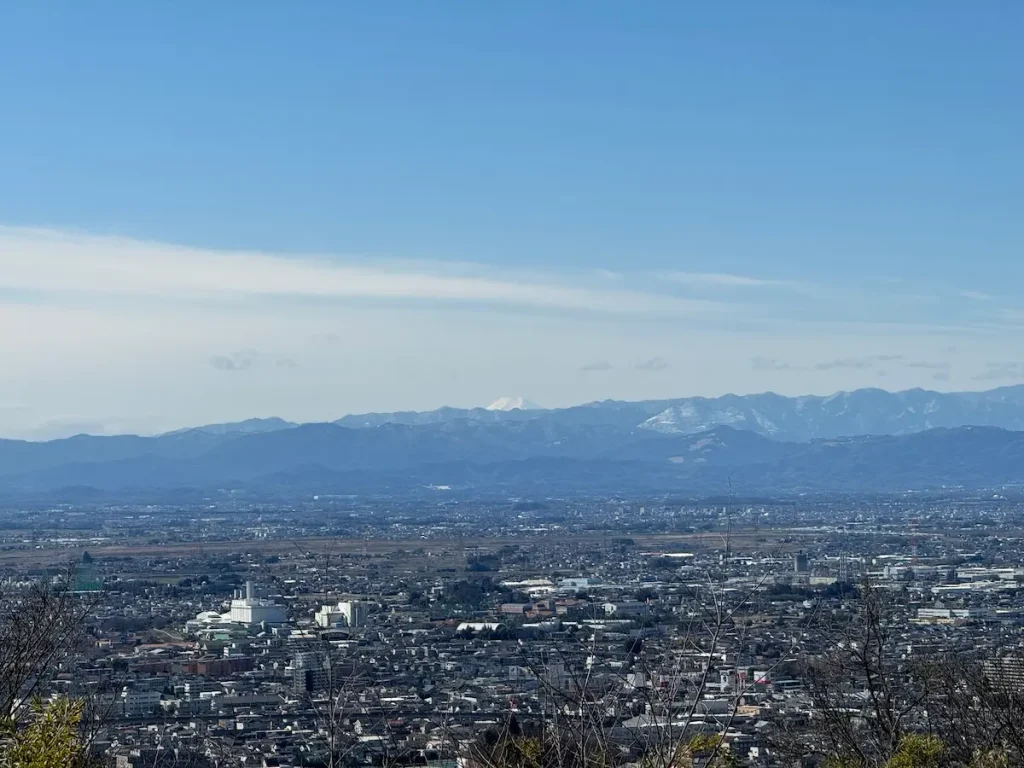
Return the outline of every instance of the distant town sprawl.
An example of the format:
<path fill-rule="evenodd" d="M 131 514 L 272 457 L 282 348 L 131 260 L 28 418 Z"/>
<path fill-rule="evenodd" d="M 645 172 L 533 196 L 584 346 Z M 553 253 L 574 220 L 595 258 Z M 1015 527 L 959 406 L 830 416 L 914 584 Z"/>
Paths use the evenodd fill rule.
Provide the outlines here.
<path fill-rule="evenodd" d="M 69 751 L 81 765 L 300 766 L 412 765 L 541 768 L 720 766 L 1013 765 L 1024 753 L 1024 654 L 1024 500 L 999 495 L 906 495 L 752 499 L 461 500 L 437 504 L 318 498 L 292 504 L 215 499 L 188 506 L 72 505 L 7 509 L 0 513 L 0 571 L 3 581 L 0 693 L 12 724 L 0 749 L 31 749 L 31 729 L 55 728 L 57 707 L 74 702 Z"/>

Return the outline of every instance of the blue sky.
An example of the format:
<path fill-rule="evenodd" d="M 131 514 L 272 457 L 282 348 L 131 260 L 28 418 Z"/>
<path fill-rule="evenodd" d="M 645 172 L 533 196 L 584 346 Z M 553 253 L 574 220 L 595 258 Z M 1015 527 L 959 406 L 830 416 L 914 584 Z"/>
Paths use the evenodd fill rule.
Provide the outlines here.
<path fill-rule="evenodd" d="M 146 431 L 270 413 L 298 419 L 332 418 L 351 411 L 480 404 L 513 393 L 552 407 L 587 400 L 753 391 L 826 392 L 855 386 L 977 388 L 1024 381 L 1024 199 L 1023 8 L 1016 3 L 693 3 L 108 3 L 9 2 L 0 7 L 0 353 L 11 363 L 0 372 L 0 434 L 47 436 L 74 431 Z"/>

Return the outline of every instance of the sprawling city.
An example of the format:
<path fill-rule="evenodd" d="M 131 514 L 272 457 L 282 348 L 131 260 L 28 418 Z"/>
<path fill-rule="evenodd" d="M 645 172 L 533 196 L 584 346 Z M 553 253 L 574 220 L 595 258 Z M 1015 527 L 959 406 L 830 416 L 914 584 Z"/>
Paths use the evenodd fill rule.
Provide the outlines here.
<path fill-rule="evenodd" d="M 844 735 L 830 718 L 852 725 L 874 707 L 900 707 L 901 730 L 930 732 L 947 712 L 938 687 L 911 701 L 929 665 L 936 665 L 948 686 L 953 663 L 976 666 L 995 690 L 1024 681 L 1024 497 L 910 495 L 684 503 L 658 498 L 394 504 L 328 498 L 284 505 L 211 501 L 201 505 L 70 505 L 6 511 L 1 519 L 0 566 L 6 590 L 46 589 L 49 602 L 67 613 L 44 626 L 68 633 L 51 675 L 32 681 L 34 697 L 70 696 L 88 703 L 89 751 L 119 766 L 182 765 L 202 766 L 441 765 L 498 759 L 489 753 L 514 726 L 526 734 L 564 725 L 582 759 L 620 764 L 681 760 L 659 752 L 668 744 L 694 744 L 693 765 L 792 765 Z M 885 630 L 870 658 L 847 652 L 870 638 L 872 626 Z M 883 692 L 871 691 L 871 673 L 888 675 Z M 21 607 L 42 597 L 28 591 Z"/>

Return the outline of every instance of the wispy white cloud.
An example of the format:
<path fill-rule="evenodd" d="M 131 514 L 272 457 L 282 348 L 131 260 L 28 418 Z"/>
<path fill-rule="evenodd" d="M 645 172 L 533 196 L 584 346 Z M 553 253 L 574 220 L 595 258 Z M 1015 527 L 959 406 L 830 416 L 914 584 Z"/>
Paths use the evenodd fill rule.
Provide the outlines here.
<path fill-rule="evenodd" d="M 990 301 L 994 298 L 989 294 L 983 292 L 971 290 L 967 290 L 960 293 L 960 297 L 974 301 Z"/>
<path fill-rule="evenodd" d="M 96 303 L 117 299 L 137 299 L 151 305 L 188 301 L 228 307 L 248 302 L 303 303 L 361 302 L 431 304 L 448 307 L 487 307 L 526 312 L 581 312 L 613 318 L 631 318 L 699 320 L 703 327 L 730 328 L 792 324 L 825 328 L 826 324 L 860 322 L 870 314 L 872 322 L 919 327 L 983 328 L 985 324 L 977 313 L 966 316 L 950 309 L 937 294 L 911 300 L 907 295 L 864 293 L 859 288 L 727 273 L 677 271 L 659 275 L 653 282 L 649 273 L 618 273 L 600 269 L 566 273 L 555 270 L 511 271 L 463 262 L 412 262 L 351 256 L 301 256 L 264 252 L 195 248 L 124 238 L 62 231 L 0 226 L 0 291 L 51 303 Z M 989 325 L 1018 325 L 1024 322 L 1024 312 L 1004 310 L 985 313 Z M 686 296 L 678 295 L 673 287 L 687 286 Z M 946 293 L 951 301 L 959 294 Z"/>
<path fill-rule="evenodd" d="M 128 239 L 29 229 L 0 227 L 0 289 L 35 292 L 198 300 L 225 300 L 253 298 L 408 300 L 488 304 L 552 310 L 583 311 L 615 315 L 627 314 L 685 316 L 738 310 L 738 307 L 715 301 L 682 298 L 633 290 L 578 286 L 552 275 L 545 280 L 496 273 L 481 275 L 478 267 L 470 274 L 458 274 L 451 265 L 439 270 L 390 262 L 320 257 L 296 257 L 269 253 L 197 249 Z"/>
<path fill-rule="evenodd" d="M 647 360 L 637 363 L 635 367 L 637 370 L 648 371 L 661 371 L 667 369 L 669 366 L 669 362 L 660 356 L 656 356 Z"/>
<path fill-rule="evenodd" d="M 997 311 L 996 316 L 1000 321 L 1013 324 L 1024 324 L 1024 310 L 1004 308 Z"/>
<path fill-rule="evenodd" d="M 795 366 L 791 363 L 773 358 L 768 358 L 757 356 L 752 361 L 752 366 L 755 371 L 774 371 L 779 372 L 784 371 L 803 370 L 802 366 Z"/>
<path fill-rule="evenodd" d="M 752 360 L 752 366 L 755 371 L 776 372 L 823 371 L 846 370 L 851 371 L 873 369 L 882 364 L 902 368 L 944 372 L 948 374 L 953 364 L 947 360 L 910 360 L 904 354 L 884 353 L 819 361 L 808 365 L 802 365 L 778 359 L 758 356 Z"/>
<path fill-rule="evenodd" d="M 798 281 L 770 279 L 751 276 L 723 273 L 710 273 L 675 271 L 663 274 L 665 278 L 677 283 L 696 286 L 743 287 L 788 287 L 793 288 L 804 285 Z"/>
<path fill-rule="evenodd" d="M 215 355 L 210 358 L 210 363 L 215 369 L 228 372 L 234 372 L 248 370 L 257 361 L 259 356 L 257 350 L 245 349 L 234 353 L 230 355 Z"/>
<path fill-rule="evenodd" d="M 983 371 L 972 378 L 977 381 L 989 381 L 1006 380 L 1019 381 L 1024 380 L 1024 363 L 1018 362 L 1009 362 L 1000 361 L 996 362 L 987 362 Z"/>

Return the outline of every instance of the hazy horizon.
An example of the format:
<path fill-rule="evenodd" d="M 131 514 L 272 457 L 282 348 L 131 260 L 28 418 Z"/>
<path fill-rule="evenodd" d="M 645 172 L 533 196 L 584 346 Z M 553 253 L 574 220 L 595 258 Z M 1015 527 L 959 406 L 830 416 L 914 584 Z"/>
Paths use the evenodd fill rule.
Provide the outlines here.
<path fill-rule="evenodd" d="M 471 404 L 456 404 L 448 403 L 426 408 L 392 408 L 373 411 L 352 411 L 310 419 L 291 419 L 276 413 L 257 414 L 236 419 L 224 419 L 198 423 L 182 424 L 152 431 L 119 432 L 115 431 L 84 430 L 20 436 L 0 434 L 0 440 L 6 439 L 25 440 L 32 442 L 44 442 L 83 435 L 100 436 L 112 436 L 131 435 L 150 437 L 208 426 L 277 419 L 298 425 L 307 424 L 330 423 L 349 416 L 392 413 L 429 412 L 446 408 L 461 410 L 488 409 L 494 400 L 489 403 Z M 726 396 L 746 397 L 767 394 L 774 394 L 790 398 L 826 398 L 849 393 L 858 390 L 838 390 L 830 392 L 805 392 L 789 395 L 767 390 L 750 392 L 727 392 L 720 395 L 674 395 L 646 399 L 651 400 L 678 400 L 700 397 L 711 399 Z M 981 393 L 1023 385 L 1002 385 L 1002 386 L 963 390 L 953 390 L 928 387 L 917 387 L 906 390 L 894 390 L 883 387 L 861 388 L 872 389 L 894 394 L 915 390 L 944 394 Z M 635 400 L 606 398 L 554 406 L 531 402 L 527 410 L 548 411 L 598 404 L 604 402 L 640 402 Z"/>

